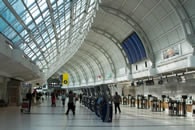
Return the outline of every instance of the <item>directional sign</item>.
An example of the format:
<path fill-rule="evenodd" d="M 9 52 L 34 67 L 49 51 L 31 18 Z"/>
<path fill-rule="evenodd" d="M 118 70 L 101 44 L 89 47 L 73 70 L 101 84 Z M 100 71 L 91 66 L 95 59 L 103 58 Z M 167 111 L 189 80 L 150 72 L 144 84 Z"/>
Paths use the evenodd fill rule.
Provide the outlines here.
<path fill-rule="evenodd" d="M 69 78 L 69 74 L 68 73 L 64 73 L 63 76 L 62 84 L 64 85 L 68 85 L 69 81 L 68 83 Z"/>

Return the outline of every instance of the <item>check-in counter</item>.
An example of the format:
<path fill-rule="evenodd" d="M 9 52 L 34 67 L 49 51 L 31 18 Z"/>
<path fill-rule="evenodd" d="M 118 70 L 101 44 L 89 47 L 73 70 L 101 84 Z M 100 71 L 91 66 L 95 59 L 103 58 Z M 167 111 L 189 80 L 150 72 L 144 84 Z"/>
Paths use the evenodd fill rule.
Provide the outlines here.
<path fill-rule="evenodd" d="M 163 103 L 165 110 L 166 113 L 170 112 L 169 111 L 169 103 L 168 105 L 169 99 L 167 98 L 166 97 Z"/>
<path fill-rule="evenodd" d="M 195 117 L 195 103 L 193 103 L 192 106 L 192 116 Z"/>
<path fill-rule="evenodd" d="M 135 98 L 136 97 L 131 96 L 130 101 L 130 107 L 136 107 L 136 102 L 137 102 Z"/>
<path fill-rule="evenodd" d="M 192 105 L 191 104 L 187 104 L 186 106 L 187 108 L 187 112 L 192 113 Z"/>
<path fill-rule="evenodd" d="M 188 99 L 186 101 L 186 105 L 187 117 L 192 117 L 193 115 L 193 101 Z"/>

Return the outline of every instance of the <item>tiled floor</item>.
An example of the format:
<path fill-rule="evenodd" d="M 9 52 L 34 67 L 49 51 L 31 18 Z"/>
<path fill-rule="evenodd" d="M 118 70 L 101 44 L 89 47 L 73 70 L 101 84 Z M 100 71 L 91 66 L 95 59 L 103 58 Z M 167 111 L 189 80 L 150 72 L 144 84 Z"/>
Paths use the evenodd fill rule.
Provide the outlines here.
<path fill-rule="evenodd" d="M 155 113 L 150 112 L 150 110 L 142 110 L 125 106 L 121 106 L 122 108 L 122 113 L 120 114 L 113 115 L 113 119 L 112 123 L 105 123 L 100 120 L 95 114 L 77 102 L 76 110 L 76 114 L 74 117 L 70 111 L 68 116 L 64 114 L 67 107 L 63 108 L 59 100 L 56 107 L 50 107 L 50 101 L 46 101 L 38 106 L 33 106 L 31 114 L 20 114 L 20 107 L 12 107 L 0 108 L 0 130 L 79 130 L 136 130 L 191 130 L 195 129 L 195 121 L 193 118 L 179 117 L 171 117 L 161 112 Z"/>

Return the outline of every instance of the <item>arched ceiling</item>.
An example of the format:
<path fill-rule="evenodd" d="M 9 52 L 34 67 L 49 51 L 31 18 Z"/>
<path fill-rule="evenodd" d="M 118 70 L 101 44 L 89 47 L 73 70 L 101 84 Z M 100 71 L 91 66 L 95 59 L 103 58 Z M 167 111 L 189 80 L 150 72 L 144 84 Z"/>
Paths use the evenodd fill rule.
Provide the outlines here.
<path fill-rule="evenodd" d="M 115 70 L 113 74 L 117 77 L 121 76 L 120 74 L 123 69 L 126 70 L 125 74 L 127 75 L 131 73 L 131 69 L 128 65 L 125 54 L 120 45 L 123 41 L 126 38 L 134 31 L 138 34 L 142 41 L 146 50 L 148 59 L 153 63 L 151 67 L 155 67 L 156 62 L 160 57 L 158 53 L 163 49 L 167 47 L 175 44 L 185 39 L 185 35 L 184 28 L 177 14 L 172 2 L 168 0 L 153 0 L 149 1 L 143 0 L 102 0 L 99 11 L 98 11 L 90 32 L 88 34 L 82 46 L 78 51 L 82 50 L 88 50 L 89 54 L 95 56 L 98 60 L 104 70 L 104 79 L 106 76 L 107 71 L 112 71 L 111 66 L 114 65 Z M 91 45 L 89 42 L 94 42 L 91 44 L 96 44 L 105 50 L 108 54 L 113 61 L 110 63 L 103 52 L 97 50 L 97 47 Z M 98 70 L 93 70 L 94 73 Z M 96 72 L 96 79 L 98 75 Z M 70 61 L 71 63 L 73 64 L 75 63 Z M 82 60 L 78 61 L 82 63 Z"/>

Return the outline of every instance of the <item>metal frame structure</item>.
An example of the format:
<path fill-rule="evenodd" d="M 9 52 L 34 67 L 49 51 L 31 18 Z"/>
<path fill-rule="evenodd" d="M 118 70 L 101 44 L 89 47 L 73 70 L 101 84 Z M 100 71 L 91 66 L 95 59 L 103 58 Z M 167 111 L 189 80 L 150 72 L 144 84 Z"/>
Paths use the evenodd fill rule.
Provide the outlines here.
<path fill-rule="evenodd" d="M 0 20 L 2 23 L 2 29 L 0 32 L 10 40 L 13 47 L 19 49 L 23 51 L 26 58 L 28 59 L 38 66 L 45 74 L 46 78 L 49 78 L 57 70 L 68 61 L 63 60 L 59 60 L 59 57 L 63 55 L 63 54 L 67 56 L 66 59 L 70 59 L 73 55 L 78 49 L 84 40 L 90 28 L 99 5 L 99 1 L 93 0 L 68 0 L 65 2 L 62 0 L 55 1 L 55 0 L 38 1 L 36 0 L 28 0 L 12 1 L 2 0 L 1 8 L 0 13 Z M 53 65 L 54 62 L 56 64 L 54 69 Z"/>

